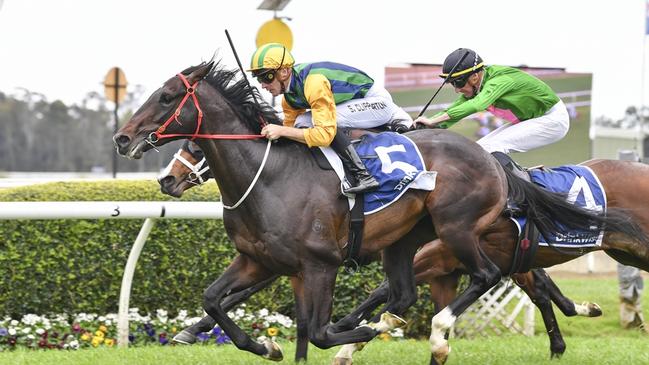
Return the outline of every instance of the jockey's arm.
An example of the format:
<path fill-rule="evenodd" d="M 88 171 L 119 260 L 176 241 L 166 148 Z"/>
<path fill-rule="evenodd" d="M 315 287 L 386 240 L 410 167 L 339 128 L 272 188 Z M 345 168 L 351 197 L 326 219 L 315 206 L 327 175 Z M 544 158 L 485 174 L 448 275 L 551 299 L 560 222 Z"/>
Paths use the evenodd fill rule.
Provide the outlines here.
<path fill-rule="evenodd" d="M 313 127 L 304 130 L 304 135 L 306 142 L 309 147 L 329 146 L 335 137 L 337 129 L 336 105 L 330 82 L 325 76 L 317 74 L 312 74 L 307 77 L 304 85 L 304 94 L 311 108 L 312 120 Z"/>
<path fill-rule="evenodd" d="M 311 108 L 312 120 L 313 127 L 309 128 L 297 129 L 290 126 L 294 124 L 295 119 L 299 113 L 295 114 L 288 104 L 284 100 L 283 105 L 289 113 L 285 115 L 284 126 L 271 125 L 265 126 L 261 133 L 270 139 L 275 139 L 283 137 L 306 144 L 310 147 L 329 146 L 336 134 L 337 129 L 336 120 L 336 106 L 335 101 L 329 80 L 322 75 L 314 74 L 316 75 L 309 75 L 305 81 L 304 92 L 306 98 Z"/>
<path fill-rule="evenodd" d="M 306 112 L 306 109 L 298 109 L 294 108 L 287 102 L 285 98 L 282 98 L 282 106 L 284 117 L 283 121 L 283 125 L 289 127 L 293 127 L 295 123 L 298 116 Z"/>
<path fill-rule="evenodd" d="M 497 83 L 491 82 L 487 82 L 479 93 L 473 99 L 467 99 L 462 95 L 444 112 L 437 114 L 431 119 L 423 117 L 419 118 L 414 122 L 424 124 L 430 127 L 437 125 L 442 128 L 448 128 L 460 120 L 477 112 L 485 110 L 503 95 L 514 87 L 513 82 L 508 78 L 499 78 Z"/>
<path fill-rule="evenodd" d="M 263 128 L 261 133 L 271 140 L 277 139 L 283 137 L 302 143 L 307 143 L 304 134 L 304 129 L 294 128 L 294 126 L 297 116 L 304 113 L 305 109 L 296 109 L 292 107 L 283 98 L 282 103 L 283 111 L 284 115 L 283 126 L 277 125 L 268 125 Z"/>

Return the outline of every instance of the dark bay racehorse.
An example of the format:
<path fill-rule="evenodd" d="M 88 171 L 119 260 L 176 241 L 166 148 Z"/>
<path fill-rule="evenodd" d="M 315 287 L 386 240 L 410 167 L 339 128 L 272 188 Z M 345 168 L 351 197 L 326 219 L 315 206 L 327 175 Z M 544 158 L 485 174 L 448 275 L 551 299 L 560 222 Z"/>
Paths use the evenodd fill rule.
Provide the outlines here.
<path fill-rule="evenodd" d="M 268 106 L 257 106 L 252 100 L 245 82 L 234 80 L 237 72 L 225 71 L 206 63 L 188 69 L 167 81 L 155 92 L 113 138 L 119 153 L 131 158 L 139 158 L 154 146 L 179 138 L 194 138 L 207 159 L 225 203 L 238 207 L 225 212 L 223 220 L 226 231 L 240 253 L 225 272 L 204 292 L 204 309 L 230 337 L 237 347 L 274 360 L 282 359 L 281 350 L 271 341 L 261 344 L 255 342 L 228 317 L 222 306 L 222 298 L 258 284 L 278 274 L 301 277 L 304 285 L 301 315 L 308 320 L 309 340 L 321 349 L 348 343 L 365 342 L 390 329 L 395 320 L 386 315 L 381 322 L 348 330 L 329 323 L 336 275 L 344 257 L 348 215 L 347 201 L 338 192 L 339 182 L 335 173 L 320 170 L 312 159 L 308 158 L 305 144 L 277 142 L 269 155 L 270 142 L 255 140 L 232 140 L 232 138 L 257 138 L 261 129 L 260 117 L 278 123 Z M 433 360 L 445 361 L 449 348 L 444 334 L 462 312 L 481 295 L 500 280 L 501 273 L 497 265 L 482 250 L 480 244 L 504 208 L 508 190 L 512 191 L 516 200 L 544 233 L 559 233 L 562 227 L 595 231 L 604 228 L 608 234 L 619 232 L 616 241 L 616 259 L 649 269 L 649 246 L 645 234 L 622 213 L 610 209 L 606 217 L 570 205 L 560 195 L 549 193 L 501 168 L 495 160 L 475 143 L 452 132 L 427 130 L 413 132 L 408 135 L 418 146 L 427 169 L 439 172 L 435 191 L 408 190 L 396 203 L 368 217 L 365 227 L 361 256 L 383 251 L 383 265 L 389 285 L 389 299 L 382 311 L 401 314 L 416 300 L 413 260 L 417 247 L 439 237 L 472 277 L 469 287 L 433 318 L 431 341 Z M 557 261 L 555 255 L 539 253 L 541 265 Z"/>
<path fill-rule="evenodd" d="M 550 341 L 551 357 L 559 357 L 564 353 L 566 347 L 553 311 L 552 302 L 567 316 L 582 315 L 592 317 L 601 315 L 601 310 L 597 304 L 591 303 L 577 304 L 563 295 L 559 289 L 543 269 L 536 269 L 526 273 L 516 273 L 511 276 L 514 282 L 524 290 L 540 310 Z M 414 271 L 417 285 L 429 284 L 431 297 L 437 311 L 445 307 L 456 295 L 459 276 L 462 272 L 461 264 L 456 260 L 451 260 L 452 253 L 447 246 L 437 240 L 426 244 L 416 253 L 414 260 Z M 171 196 L 180 197 L 184 191 L 204 183 L 212 177 L 201 150 L 187 139 L 158 179 L 162 192 Z M 373 310 L 387 301 L 388 291 L 386 285 L 373 293 L 372 297 L 338 324 L 352 329 L 363 319 L 368 319 Z M 180 332 L 173 340 L 185 343 L 194 343 L 197 333 L 210 331 L 216 323 L 211 317 L 206 317 L 198 323 Z M 307 358 L 306 336 L 298 318 L 298 326 L 296 361 Z M 337 357 L 340 363 L 344 363 L 360 345 L 341 349 Z M 488 241 L 482 247 L 489 258 L 497 252 L 498 248 L 497 242 Z M 263 287 L 256 287 L 240 296 L 242 301 Z M 517 238 L 514 231 L 503 239 L 507 241 Z M 595 161 L 587 161 L 584 165 L 588 166 Z M 501 271 L 506 272 L 508 267 L 501 267 Z M 300 279 L 293 278 L 292 283 Z M 609 161 L 614 164 L 619 162 Z"/>

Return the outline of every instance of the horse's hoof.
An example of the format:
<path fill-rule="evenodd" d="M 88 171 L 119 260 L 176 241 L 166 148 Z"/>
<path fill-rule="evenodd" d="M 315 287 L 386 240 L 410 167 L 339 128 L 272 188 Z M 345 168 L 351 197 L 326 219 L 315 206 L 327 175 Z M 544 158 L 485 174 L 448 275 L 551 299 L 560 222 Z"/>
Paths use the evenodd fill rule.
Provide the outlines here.
<path fill-rule="evenodd" d="M 352 360 L 351 358 L 335 357 L 332 363 L 332 365 L 350 365 L 352 364 Z"/>
<path fill-rule="evenodd" d="M 275 342 L 269 339 L 266 339 L 263 343 L 267 350 L 267 354 L 263 355 L 264 358 L 274 361 L 282 361 L 283 359 L 283 355 L 281 347 Z"/>
<path fill-rule="evenodd" d="M 196 342 L 196 336 L 185 330 L 183 330 L 175 336 L 173 337 L 172 341 L 178 343 L 188 345 L 190 345 Z"/>
<path fill-rule="evenodd" d="M 390 329 L 394 329 L 404 327 L 407 323 L 406 321 L 398 316 L 393 314 L 386 311 L 381 316 L 381 322 L 383 322 L 389 325 Z"/>
<path fill-rule="evenodd" d="M 432 354 L 434 359 L 435 359 L 436 363 L 441 365 L 445 363 L 451 351 L 451 347 L 447 344 L 444 345 L 444 346 L 438 349 Z"/>
<path fill-rule="evenodd" d="M 556 352 L 552 352 L 551 355 L 551 359 L 555 359 L 559 360 L 562 357 L 563 353 Z"/>
<path fill-rule="evenodd" d="M 602 310 L 600 306 L 596 303 L 588 303 L 587 307 L 588 309 L 588 317 L 597 317 L 602 315 Z"/>

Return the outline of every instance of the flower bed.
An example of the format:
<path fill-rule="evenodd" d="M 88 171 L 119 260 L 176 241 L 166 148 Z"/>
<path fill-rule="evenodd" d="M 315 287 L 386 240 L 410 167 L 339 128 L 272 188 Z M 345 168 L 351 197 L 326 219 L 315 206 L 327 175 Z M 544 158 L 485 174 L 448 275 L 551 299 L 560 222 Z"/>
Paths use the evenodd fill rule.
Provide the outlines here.
<path fill-rule="evenodd" d="M 81 313 L 76 315 L 67 315 L 41 316 L 30 314 L 23 316 L 20 320 L 7 317 L 0 320 L 0 351 L 11 350 L 19 347 L 37 349 L 77 349 L 81 347 L 111 347 L 117 345 L 117 314 L 102 315 Z M 191 317 L 186 310 L 180 310 L 176 317 L 170 318 L 167 311 L 158 309 L 154 315 L 141 315 L 136 307 L 129 310 L 130 333 L 129 338 L 130 345 L 137 346 L 153 344 L 169 346 L 174 335 L 183 329 L 201 320 L 202 311 L 198 311 Z M 295 338 L 295 325 L 291 319 L 281 314 L 271 313 L 265 309 L 254 312 L 247 312 L 244 303 L 239 308 L 227 315 L 255 338 L 264 336 L 280 339 L 291 340 Z M 231 343 L 229 337 L 217 326 L 209 332 L 197 334 L 197 342 L 203 344 L 214 344 L 219 345 Z"/>

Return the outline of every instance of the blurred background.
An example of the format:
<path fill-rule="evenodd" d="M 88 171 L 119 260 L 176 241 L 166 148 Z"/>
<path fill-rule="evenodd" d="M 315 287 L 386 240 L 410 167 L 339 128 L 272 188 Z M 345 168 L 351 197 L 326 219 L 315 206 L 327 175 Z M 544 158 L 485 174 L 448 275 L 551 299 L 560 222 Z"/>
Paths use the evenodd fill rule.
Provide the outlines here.
<path fill-rule="evenodd" d="M 316 4 L 306 1 L 244 1 L 230 2 L 189 0 L 181 3 L 169 0 L 155 2 L 62 0 L 54 2 L 30 0 L 0 0 L 0 157 L 0 177 L 33 177 L 33 172 L 79 173 L 98 177 L 111 172 L 115 104 L 107 99 L 103 80 L 111 68 L 120 67 L 127 83 L 118 110 L 119 124 L 124 123 L 149 94 L 178 71 L 211 58 L 215 52 L 225 67 L 237 67 L 223 31 L 228 28 L 245 67 L 259 37 L 289 37 L 296 62 L 337 61 L 362 69 L 393 93 L 394 100 L 415 116 L 439 85 L 438 66 L 447 54 L 459 46 L 475 49 L 487 63 L 520 66 L 549 83 L 568 105 L 573 116 L 570 134 L 560 143 L 516 157 L 523 165 L 576 163 L 592 157 L 616 157 L 617 149 L 634 149 L 642 158 L 649 154 L 645 136 L 646 117 L 645 68 L 646 3 L 642 0 L 594 2 L 547 0 L 531 13 L 523 1 L 495 0 L 485 4 L 471 1 L 331 1 Z M 177 145 L 169 145 L 139 161 L 118 160 L 117 173 L 156 172 L 167 162 Z M 453 129 L 476 139 L 503 122 L 481 113 Z M 455 95 L 447 85 L 434 103 L 429 115 L 454 99 Z"/>

